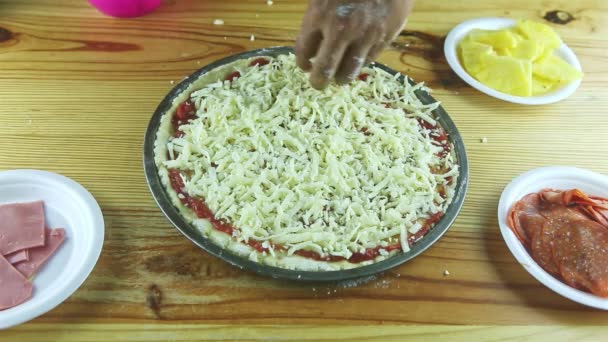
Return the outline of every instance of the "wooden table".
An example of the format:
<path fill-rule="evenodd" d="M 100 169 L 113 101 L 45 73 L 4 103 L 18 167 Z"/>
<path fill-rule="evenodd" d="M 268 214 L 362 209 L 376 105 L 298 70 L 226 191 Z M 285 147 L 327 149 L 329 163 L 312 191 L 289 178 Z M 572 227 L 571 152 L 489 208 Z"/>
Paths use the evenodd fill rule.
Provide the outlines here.
<path fill-rule="evenodd" d="M 293 44 L 305 6 L 305 1 L 275 0 L 271 7 L 264 0 L 166 1 L 158 11 L 139 19 L 114 19 L 100 15 L 83 0 L 0 1 L 0 170 L 23 168 L 45 169 L 63 174 L 85 185 L 101 204 L 106 222 L 105 247 L 93 273 L 78 291 L 58 307 L 34 321 L 0 333 L 0 340 L 97 341 L 126 340 L 219 340 L 231 338 L 266 340 L 271 336 L 288 339 L 401 340 L 405 336 L 426 338 L 596 340 L 605 335 L 608 314 L 571 302 L 550 291 L 525 272 L 508 251 L 498 230 L 496 214 L 497 202 L 502 189 L 513 177 L 531 168 L 556 164 L 577 166 L 608 174 L 608 52 L 608 4 L 602 1 L 541 1 L 521 0 L 458 2 L 419 0 L 409 24 L 392 51 L 385 52 L 379 60 L 431 86 L 460 129 L 466 143 L 471 165 L 470 189 L 462 212 L 449 232 L 422 256 L 381 276 L 351 288 L 324 284 L 303 285 L 265 279 L 229 266 L 200 250 L 178 233 L 157 208 L 147 188 L 142 169 L 142 140 L 149 118 L 162 97 L 183 77 L 217 58 L 254 48 Z M 486 96 L 465 85 L 449 69 L 442 55 L 442 40 L 451 27 L 464 20 L 485 15 L 542 20 L 547 11 L 564 10 L 576 18 L 566 25 L 552 25 L 578 55 L 586 74 L 581 87 L 572 97 L 558 104 L 534 107 L 509 104 Z M 214 19 L 224 19 L 224 26 L 212 25 Z"/>

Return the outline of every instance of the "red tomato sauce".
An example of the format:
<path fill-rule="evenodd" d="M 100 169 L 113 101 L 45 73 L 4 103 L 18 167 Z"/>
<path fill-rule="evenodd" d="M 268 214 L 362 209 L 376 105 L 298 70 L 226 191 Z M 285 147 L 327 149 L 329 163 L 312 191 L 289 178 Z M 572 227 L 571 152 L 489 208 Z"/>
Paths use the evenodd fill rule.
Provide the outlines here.
<path fill-rule="evenodd" d="M 451 146 L 449 142 L 447 133 L 442 127 L 435 125 L 429 123 L 421 118 L 417 118 L 419 125 L 424 128 L 432 131 L 431 137 L 437 145 L 442 147 L 442 151 L 438 152 L 438 157 L 445 157 L 451 150 Z"/>
<path fill-rule="evenodd" d="M 169 176 L 172 189 L 180 195 L 180 201 L 194 211 L 197 217 L 209 220 L 215 229 L 229 235 L 233 235 L 234 230 L 233 226 L 216 218 L 208 207 L 201 199 L 195 198 L 187 194 L 184 190 L 184 184 L 179 170 L 173 169 L 169 169 Z M 260 252 L 268 251 L 268 248 L 263 247 L 261 242 L 254 240 L 249 240 L 245 243 Z"/>
<path fill-rule="evenodd" d="M 366 81 L 369 75 L 370 74 L 364 73 L 362 73 L 358 75 L 358 79 L 361 81 Z"/>
<path fill-rule="evenodd" d="M 183 132 L 180 129 L 181 126 L 188 123 L 189 120 L 196 118 L 196 109 L 194 103 L 189 100 L 186 100 L 180 104 L 177 108 L 176 112 L 171 121 L 176 137 L 180 137 L 183 136 Z"/>
<path fill-rule="evenodd" d="M 266 65 L 270 63 L 270 61 L 264 58 L 258 58 L 254 60 L 248 65 L 251 66 L 262 66 Z"/>
<path fill-rule="evenodd" d="M 227 80 L 231 82 L 240 77 L 241 76 L 240 72 L 236 71 L 233 72 L 229 74 L 225 77 L 225 80 Z"/>
<path fill-rule="evenodd" d="M 443 213 L 439 212 L 432 215 L 431 216 L 431 217 L 427 219 L 422 228 L 418 230 L 415 234 L 409 236 L 408 239 L 408 243 L 411 245 L 426 234 L 435 223 L 439 221 L 443 214 Z"/>

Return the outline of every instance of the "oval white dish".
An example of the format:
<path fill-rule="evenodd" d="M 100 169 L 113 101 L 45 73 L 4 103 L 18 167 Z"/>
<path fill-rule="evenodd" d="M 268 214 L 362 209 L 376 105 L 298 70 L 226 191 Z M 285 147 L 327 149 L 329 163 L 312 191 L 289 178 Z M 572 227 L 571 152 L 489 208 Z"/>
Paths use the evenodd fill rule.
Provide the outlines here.
<path fill-rule="evenodd" d="M 490 96 L 509 102 L 527 105 L 538 105 L 554 103 L 562 100 L 573 94 L 581 84 L 581 80 L 575 81 L 561 88 L 547 94 L 536 96 L 524 97 L 511 95 L 497 91 L 483 84 L 466 72 L 458 57 L 458 44 L 471 30 L 476 29 L 497 30 L 513 26 L 515 25 L 515 20 L 504 18 L 479 18 L 466 21 L 458 25 L 451 30 L 447 36 L 444 45 L 444 52 L 447 62 L 455 73 L 464 81 L 476 89 Z M 581 65 L 577 57 L 571 49 L 564 42 L 554 53 L 578 70 L 582 71 Z"/>
<path fill-rule="evenodd" d="M 101 252 L 104 238 L 104 220 L 99 206 L 91 194 L 82 186 L 69 178 L 50 172 L 35 170 L 13 170 L 0 172 L 0 204 L 44 200 L 46 222 L 49 228 L 64 228 L 66 237 L 62 246 L 51 256 L 47 262 L 33 278 L 33 295 L 28 301 L 9 309 L 0 311 L 0 329 L 4 329 L 30 320 L 51 310 L 62 302 L 78 289 L 93 269 Z"/>
<path fill-rule="evenodd" d="M 508 212 L 512 205 L 526 195 L 533 192 L 538 192 L 543 189 L 550 188 L 564 190 L 577 188 L 589 194 L 608 198 L 608 177 L 588 170 L 572 167 L 555 166 L 538 168 L 524 173 L 517 177 L 506 186 L 501 196 L 498 207 L 498 220 L 501 233 L 510 251 L 525 270 L 540 282 L 555 292 L 571 300 L 591 307 L 608 310 L 608 298 L 602 298 L 569 286 L 548 273 L 537 264 L 509 227 L 506 220 Z"/>

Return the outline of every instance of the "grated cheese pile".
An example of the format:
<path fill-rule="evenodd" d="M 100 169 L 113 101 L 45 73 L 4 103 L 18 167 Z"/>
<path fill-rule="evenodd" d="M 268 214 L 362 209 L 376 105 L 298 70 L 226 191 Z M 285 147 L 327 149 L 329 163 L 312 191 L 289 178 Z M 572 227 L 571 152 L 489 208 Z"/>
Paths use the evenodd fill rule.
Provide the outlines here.
<path fill-rule="evenodd" d="M 321 92 L 310 87 L 306 75 L 296 66 L 294 55 L 269 58 L 270 64 L 263 66 L 236 66 L 241 76 L 232 82 L 220 80 L 190 94 L 197 109 L 197 118 L 182 126 L 183 137 L 171 139 L 167 145 L 171 160 L 164 161 L 166 167 L 184 171 L 185 190 L 189 195 L 202 198 L 218 218 L 229 222 L 236 227 L 233 236 L 238 241 L 258 240 L 273 254 L 276 250 L 275 245 L 280 243 L 289 255 L 299 250 L 313 251 L 323 255 L 349 257 L 354 253 L 401 242 L 404 252 L 409 250 L 407 237 L 421 228 L 424 221 L 433 213 L 444 212 L 453 197 L 454 184 L 447 185 L 449 177 L 457 178 L 458 168 L 451 153 L 441 158 L 436 155 L 443 149 L 431 138 L 434 133 L 418 125 L 417 117 L 435 124 L 430 114 L 439 104 L 423 105 L 413 93 L 424 85 L 413 86 L 399 82 L 396 77 L 377 68 L 365 70 L 369 75 L 366 81 L 356 81 L 348 86 L 332 86 Z M 446 200 L 437 193 L 439 185 L 446 189 Z M 431 170 L 446 170 L 444 174 L 434 174 Z"/>

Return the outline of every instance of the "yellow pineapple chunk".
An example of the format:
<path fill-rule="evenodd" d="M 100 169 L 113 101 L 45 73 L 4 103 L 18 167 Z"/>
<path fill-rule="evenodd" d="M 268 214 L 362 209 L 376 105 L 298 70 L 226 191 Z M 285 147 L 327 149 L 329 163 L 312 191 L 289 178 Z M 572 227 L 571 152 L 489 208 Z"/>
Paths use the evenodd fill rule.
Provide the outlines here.
<path fill-rule="evenodd" d="M 492 46 L 492 47 L 497 48 L 505 48 L 509 49 L 514 47 L 517 43 L 517 39 L 515 35 L 509 30 L 475 30 L 469 34 L 473 41 Z"/>
<path fill-rule="evenodd" d="M 528 20 L 519 20 L 514 27 L 498 30 L 472 30 L 459 45 L 459 55 L 463 66 L 468 73 L 482 83 L 489 87 L 504 93 L 519 96 L 528 96 L 546 94 L 582 77 L 582 73 L 554 54 L 554 50 L 561 46 L 561 40 L 555 31 L 548 25 Z"/>
<path fill-rule="evenodd" d="M 519 20 L 516 24 L 515 28 L 519 32 L 526 38 L 533 41 L 542 46 L 544 51 L 551 51 L 557 48 L 561 45 L 561 40 L 558 35 L 550 26 L 540 23 L 529 20 Z"/>
<path fill-rule="evenodd" d="M 491 46 L 472 41 L 473 40 L 463 40 L 459 46 L 460 48 L 460 54 L 461 60 L 465 69 L 468 73 L 473 75 L 478 72 L 485 67 L 483 61 L 483 57 L 494 53 Z"/>
<path fill-rule="evenodd" d="M 532 92 L 532 71 L 531 62 L 528 60 L 517 59 L 512 57 L 488 55 L 484 57 L 486 67 L 474 76 L 481 82 L 487 86 L 501 92 L 517 96 L 530 96 Z"/>
<path fill-rule="evenodd" d="M 533 75 L 532 78 L 532 95 L 534 96 L 539 95 L 543 95 L 552 91 L 558 88 L 560 84 L 561 83 L 557 83 L 554 81 L 546 80 L 537 76 Z"/>
<path fill-rule="evenodd" d="M 582 78 L 583 74 L 572 66 L 559 57 L 554 55 L 550 55 L 537 61 L 537 62 L 533 64 L 533 74 L 538 77 L 551 81 L 562 83 L 568 83 Z"/>
<path fill-rule="evenodd" d="M 514 49 L 502 48 L 496 48 L 495 50 L 497 55 L 502 56 L 512 56 L 512 50 Z"/>
<path fill-rule="evenodd" d="M 536 61 L 543 53 L 543 47 L 539 44 L 534 41 L 530 40 L 522 40 L 512 49 L 510 51 L 512 56 L 516 58 L 529 60 Z"/>
<path fill-rule="evenodd" d="M 527 39 L 514 27 L 511 28 L 505 29 L 511 32 L 515 38 L 517 42 L 518 43 L 522 41 Z"/>

